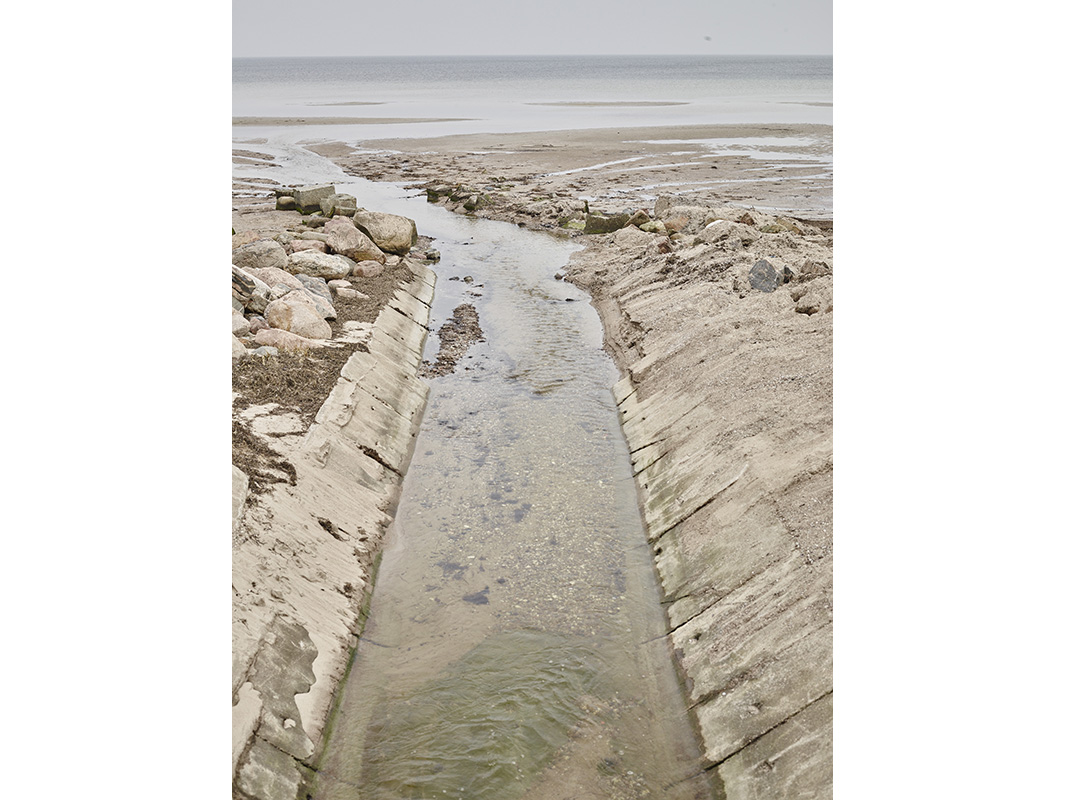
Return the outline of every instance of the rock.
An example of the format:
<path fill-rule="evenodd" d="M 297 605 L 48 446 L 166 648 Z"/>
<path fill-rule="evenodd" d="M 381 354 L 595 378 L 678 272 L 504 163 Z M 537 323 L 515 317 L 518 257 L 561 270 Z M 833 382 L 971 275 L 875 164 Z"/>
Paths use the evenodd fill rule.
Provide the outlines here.
<path fill-rule="evenodd" d="M 821 302 L 821 298 L 817 292 L 808 292 L 796 302 L 795 309 L 796 312 L 808 315 L 812 315 L 816 313 L 820 310 Z"/>
<path fill-rule="evenodd" d="M 233 264 L 232 268 L 232 292 L 234 300 L 239 301 L 242 307 L 260 314 L 265 308 L 271 297 L 270 286 L 249 272 Z"/>
<path fill-rule="evenodd" d="M 291 290 L 282 297 L 287 301 L 292 302 L 302 302 L 310 305 L 320 317 L 325 320 L 335 320 L 337 316 L 331 298 L 324 299 L 316 293 L 312 293 L 305 288 L 298 290 Z"/>
<path fill-rule="evenodd" d="M 825 262 L 807 259 L 800 268 L 799 281 L 806 281 L 830 274 L 831 270 Z"/>
<path fill-rule="evenodd" d="M 293 197 L 297 208 L 303 215 L 320 210 L 320 204 L 323 199 L 335 194 L 335 189 L 333 185 L 317 185 L 313 186 L 306 186 L 298 188 L 293 191 Z"/>
<path fill-rule="evenodd" d="M 346 299 L 359 299 L 364 300 L 369 299 L 369 296 L 364 293 L 352 288 L 347 288 L 341 287 L 336 290 L 338 297 Z"/>
<path fill-rule="evenodd" d="M 232 235 L 232 251 L 244 245 L 267 238 L 257 231 L 241 231 Z"/>
<path fill-rule="evenodd" d="M 323 215 L 330 217 L 337 215 L 339 208 L 349 208 L 354 210 L 357 204 L 356 198 L 349 194 L 341 193 L 332 195 L 326 198 L 321 201 L 321 210 Z"/>
<path fill-rule="evenodd" d="M 718 219 L 711 222 L 694 236 L 694 242 L 698 244 L 710 244 L 722 249 L 731 250 L 739 250 L 747 247 L 754 243 L 759 238 L 757 233 L 749 226 L 735 222 Z"/>
<path fill-rule="evenodd" d="M 324 226 L 328 220 L 326 217 L 319 215 L 313 215 L 302 221 L 302 224 L 310 228 L 318 228 Z"/>
<path fill-rule="evenodd" d="M 284 269 L 288 262 L 288 256 L 283 246 L 271 240 L 263 239 L 238 247 L 232 254 L 232 263 L 242 268 L 252 268 L 259 269 L 273 267 Z"/>
<path fill-rule="evenodd" d="M 333 304 L 331 292 L 323 279 L 301 274 L 297 276 L 304 284 L 302 291 L 312 298 L 315 302 L 316 310 L 325 320 L 335 320 L 337 316 Z"/>
<path fill-rule="evenodd" d="M 428 202 L 438 202 L 439 200 L 448 198 L 454 190 L 454 188 L 446 185 L 434 185 L 436 186 L 426 187 L 426 196 Z"/>
<path fill-rule="evenodd" d="M 749 277 L 751 287 L 767 293 L 775 290 L 780 283 L 781 277 L 770 263 L 764 259 L 759 259 L 750 270 Z"/>
<path fill-rule="evenodd" d="M 255 335 L 255 342 L 260 345 L 272 347 L 288 352 L 299 352 L 324 346 L 324 342 L 308 339 L 288 331 L 271 328 L 259 330 Z"/>
<path fill-rule="evenodd" d="M 334 291 L 340 288 L 350 288 L 354 285 L 349 280 L 343 279 L 335 279 L 327 282 L 327 286 Z"/>
<path fill-rule="evenodd" d="M 418 236 L 415 222 L 407 217 L 380 212 L 360 211 L 353 216 L 354 225 L 371 238 L 378 248 L 386 252 L 399 255 L 406 255 L 417 241 Z"/>
<path fill-rule="evenodd" d="M 639 227 L 651 222 L 651 216 L 644 210 L 639 210 L 631 216 L 626 224 L 628 226 L 632 226 Z"/>
<path fill-rule="evenodd" d="M 439 262 L 441 257 L 440 253 L 436 248 L 431 248 L 427 250 L 426 249 L 425 254 L 426 260 L 433 262 Z"/>
<path fill-rule="evenodd" d="M 695 234 L 704 228 L 709 214 L 709 209 L 703 206 L 687 205 L 673 205 L 665 215 L 660 217 L 669 233 L 676 232 L 686 234 Z"/>
<path fill-rule="evenodd" d="M 328 247 L 334 252 L 345 256 L 357 262 L 369 260 L 377 261 L 383 264 L 386 256 L 370 237 L 357 227 L 350 217 L 336 217 L 328 222 L 325 227 Z M 346 275 L 336 275 L 331 277 L 342 278 Z"/>
<path fill-rule="evenodd" d="M 237 360 L 247 354 L 247 350 L 243 343 L 238 339 L 236 335 L 232 335 L 232 360 Z"/>
<path fill-rule="evenodd" d="M 273 346 L 259 346 L 249 351 L 249 355 L 263 357 L 275 357 L 280 354 L 278 348 Z"/>
<path fill-rule="evenodd" d="M 263 316 L 258 315 L 254 315 L 248 319 L 249 325 L 249 335 L 254 336 L 258 331 L 270 327 Z"/>
<path fill-rule="evenodd" d="M 320 200 L 319 205 L 321 213 L 323 217 L 332 217 L 335 204 L 337 197 L 335 193 Z"/>
<path fill-rule="evenodd" d="M 663 222 L 659 220 L 653 220 L 645 224 L 638 226 L 640 230 L 654 234 L 666 234 L 666 228 Z"/>
<path fill-rule="evenodd" d="M 628 221 L 629 215 L 623 213 L 613 215 L 608 217 L 589 213 L 585 219 L 584 233 L 592 235 L 610 233 L 617 231 L 624 227 Z"/>
<path fill-rule="evenodd" d="M 316 250 L 324 253 L 328 250 L 325 242 L 313 240 L 298 239 L 291 242 L 291 252 L 297 252 L 307 250 Z"/>
<path fill-rule="evenodd" d="M 384 272 L 384 265 L 375 261 L 362 261 L 357 263 L 352 271 L 352 276 L 366 278 L 376 277 Z"/>
<path fill-rule="evenodd" d="M 273 288 L 279 285 L 284 285 L 294 289 L 302 289 L 303 285 L 296 276 L 283 269 L 273 268 L 267 268 L 255 270 L 246 270 L 252 275 L 258 278 L 268 286 Z"/>
<path fill-rule="evenodd" d="M 285 195 L 277 197 L 275 204 L 275 210 L 283 211 L 298 210 L 295 197 Z"/>
<path fill-rule="evenodd" d="M 313 250 L 294 252 L 289 258 L 289 271 L 294 274 L 304 274 L 329 280 L 346 278 L 351 273 L 351 263 L 336 256 L 323 253 Z"/>
<path fill-rule="evenodd" d="M 237 337 L 241 337 L 249 335 L 250 331 L 250 324 L 244 315 L 234 310 L 232 313 L 232 334 Z"/>
<path fill-rule="evenodd" d="M 299 274 L 295 276 L 302 286 L 302 288 L 322 298 L 327 302 L 331 302 L 331 295 L 329 286 L 325 279 L 304 274 Z"/>
<path fill-rule="evenodd" d="M 328 323 L 316 310 L 312 300 L 301 293 L 294 291 L 282 298 L 272 301 L 266 308 L 265 318 L 271 328 L 286 331 L 308 339 L 329 339 L 332 335 L 332 330 Z"/>
<path fill-rule="evenodd" d="M 315 241 L 322 242 L 323 244 L 327 243 L 328 237 L 323 231 L 307 231 L 296 234 L 295 241 Z M 314 218 L 321 220 L 323 225 L 327 221 L 319 217 Z"/>

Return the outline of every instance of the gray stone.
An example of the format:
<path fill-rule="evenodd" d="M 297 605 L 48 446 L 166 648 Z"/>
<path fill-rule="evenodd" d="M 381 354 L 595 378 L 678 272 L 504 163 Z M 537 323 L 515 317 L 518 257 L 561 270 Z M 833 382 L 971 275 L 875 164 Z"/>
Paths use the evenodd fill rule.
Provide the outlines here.
<path fill-rule="evenodd" d="M 249 355 L 256 356 L 264 358 L 269 357 L 274 357 L 279 355 L 279 351 L 276 347 L 263 345 L 255 348 L 249 351 Z"/>
<path fill-rule="evenodd" d="M 596 214 L 590 214 L 585 218 L 584 234 L 600 234 L 611 233 L 621 229 L 625 226 L 629 219 L 629 215 L 623 213 L 607 217 Z"/>
<path fill-rule="evenodd" d="M 295 198 L 291 196 L 278 196 L 275 205 L 275 210 L 285 211 L 292 210 L 298 210 Z"/>
<path fill-rule="evenodd" d="M 425 256 L 427 261 L 436 262 L 440 262 L 441 255 L 439 251 L 435 248 L 431 248 L 425 251 Z"/>
<path fill-rule="evenodd" d="M 324 226 L 328 220 L 326 217 L 319 215 L 313 215 L 303 220 L 301 223 L 309 228 L 319 228 Z"/>
<path fill-rule="evenodd" d="M 299 274 L 294 277 L 302 284 L 302 288 L 322 298 L 327 302 L 331 302 L 331 298 L 330 289 L 328 283 L 323 278 L 303 274 Z"/>
<path fill-rule="evenodd" d="M 305 231 L 296 235 L 295 240 L 300 241 L 317 241 L 322 243 L 326 243 L 328 238 L 324 232 L 318 231 Z M 323 226 L 326 221 L 322 218 L 318 217 L 317 219 L 321 220 Z"/>
<path fill-rule="evenodd" d="M 764 259 L 759 259 L 751 269 L 749 275 L 751 287 L 767 293 L 773 291 L 780 285 L 781 277 L 770 263 Z"/>
<path fill-rule="evenodd" d="M 351 272 L 351 264 L 335 255 L 326 254 L 313 250 L 294 252 L 289 258 L 289 271 L 295 275 L 304 274 L 329 280 L 346 278 Z"/>
<path fill-rule="evenodd" d="M 353 216 L 354 225 L 369 237 L 377 247 L 386 252 L 399 255 L 405 255 L 417 241 L 418 236 L 415 222 L 407 217 L 380 212 L 360 211 Z"/>
<path fill-rule="evenodd" d="M 327 185 L 305 186 L 293 190 L 293 197 L 297 208 L 301 213 L 305 214 L 320 210 L 320 204 L 323 199 L 335 194 L 335 189 L 333 185 Z"/>
<path fill-rule="evenodd" d="M 258 269 L 270 267 L 283 268 L 287 265 L 288 255 L 282 245 L 270 240 L 262 239 L 239 247 L 232 253 L 232 263 L 242 268 L 253 268 Z"/>

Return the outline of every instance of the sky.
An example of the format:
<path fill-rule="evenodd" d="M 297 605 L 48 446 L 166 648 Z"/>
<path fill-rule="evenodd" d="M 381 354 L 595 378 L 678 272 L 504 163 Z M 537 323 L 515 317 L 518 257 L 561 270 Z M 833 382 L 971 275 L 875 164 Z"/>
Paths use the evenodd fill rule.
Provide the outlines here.
<path fill-rule="evenodd" d="M 832 0 L 628 0 L 545 0 L 514 2 L 499 0 L 464 0 L 458 3 L 443 3 L 438 0 L 392 0 L 388 3 L 307 1 L 296 4 L 289 0 L 232 0 L 233 56 L 525 55 L 604 54 L 832 54 Z"/>

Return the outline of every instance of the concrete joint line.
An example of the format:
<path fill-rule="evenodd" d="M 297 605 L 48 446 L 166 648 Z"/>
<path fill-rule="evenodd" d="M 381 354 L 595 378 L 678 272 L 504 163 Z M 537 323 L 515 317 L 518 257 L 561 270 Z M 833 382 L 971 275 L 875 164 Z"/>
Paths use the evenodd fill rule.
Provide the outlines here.
<path fill-rule="evenodd" d="M 655 543 L 663 536 L 685 521 L 708 505 L 739 480 L 746 472 L 751 462 L 747 462 L 736 476 L 711 495 L 708 499 L 660 532 L 651 536 L 650 543 Z"/>
<path fill-rule="evenodd" d="M 713 770 L 741 752 L 748 747 L 756 743 L 762 738 L 783 725 L 810 707 L 832 694 L 833 690 L 830 689 L 820 696 L 811 701 L 762 733 L 746 742 L 731 753 L 715 762 L 705 767 L 705 771 Z"/>

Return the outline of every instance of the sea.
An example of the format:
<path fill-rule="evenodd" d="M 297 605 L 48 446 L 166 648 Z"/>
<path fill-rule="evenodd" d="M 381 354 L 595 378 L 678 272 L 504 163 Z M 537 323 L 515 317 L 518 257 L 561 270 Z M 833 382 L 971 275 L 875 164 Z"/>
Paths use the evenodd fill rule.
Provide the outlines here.
<path fill-rule="evenodd" d="M 719 124 L 832 123 L 832 56 L 661 55 L 657 56 L 468 56 L 276 58 L 233 58 L 232 111 L 234 118 L 294 118 L 306 121 L 285 131 L 275 124 L 234 126 L 235 138 L 264 135 L 294 141 L 320 137 L 351 142 L 372 138 L 420 138 L 452 134 L 521 132 L 596 128 Z M 344 124 L 314 125 L 315 118 L 349 118 Z"/>

